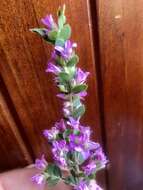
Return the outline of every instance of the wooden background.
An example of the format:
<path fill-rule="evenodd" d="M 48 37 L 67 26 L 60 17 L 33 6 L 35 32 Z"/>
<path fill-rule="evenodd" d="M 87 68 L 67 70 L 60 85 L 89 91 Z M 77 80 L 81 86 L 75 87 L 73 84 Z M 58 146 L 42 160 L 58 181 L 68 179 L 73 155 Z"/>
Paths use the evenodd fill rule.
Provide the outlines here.
<path fill-rule="evenodd" d="M 60 102 L 53 94 L 56 94 L 57 90 L 54 86 L 52 76 L 44 73 L 47 61 L 50 56 L 51 47 L 45 43 L 35 35 L 29 32 L 29 28 L 40 26 L 39 20 L 47 14 L 51 13 L 55 14 L 58 7 L 64 3 L 67 5 L 67 16 L 73 32 L 72 39 L 78 43 L 77 51 L 80 56 L 80 66 L 91 73 L 88 82 L 89 86 L 88 95 L 86 102 L 87 111 L 82 122 L 90 125 L 93 130 L 93 138 L 101 143 L 109 158 L 110 164 L 105 171 L 98 176 L 101 184 L 106 190 L 143 190 L 143 105 L 143 0 L 137 0 L 52 0 L 1 0 L 0 7 L 0 171 L 24 166 L 32 163 L 35 158 L 45 152 L 49 161 L 51 160 L 50 151 L 46 141 L 42 135 L 42 129 L 49 128 L 62 116 L 59 111 L 62 106 Z"/>

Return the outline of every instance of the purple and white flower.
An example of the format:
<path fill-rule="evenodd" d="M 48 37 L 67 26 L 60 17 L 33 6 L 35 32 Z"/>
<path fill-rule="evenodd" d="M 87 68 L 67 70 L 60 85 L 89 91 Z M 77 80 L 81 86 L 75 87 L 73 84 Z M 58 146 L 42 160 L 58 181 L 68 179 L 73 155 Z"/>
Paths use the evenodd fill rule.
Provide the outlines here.
<path fill-rule="evenodd" d="M 41 21 L 45 26 L 46 24 L 46 26 L 49 30 L 56 29 L 57 29 L 57 24 L 55 23 L 53 18 L 51 14 L 49 15 L 45 16 L 47 17 L 41 19 Z"/>
<path fill-rule="evenodd" d="M 77 94 L 78 96 L 79 94 L 80 99 L 84 100 L 85 96 L 87 96 L 87 92 L 85 91 L 83 91 Z"/>
<path fill-rule="evenodd" d="M 67 123 L 69 125 L 74 129 L 79 129 L 79 123 L 80 125 L 79 120 L 80 119 L 74 119 L 73 117 L 69 117 Z"/>
<path fill-rule="evenodd" d="M 82 167 L 83 171 L 84 171 L 85 175 L 90 175 L 94 173 L 95 173 L 96 169 L 96 165 L 95 161 L 90 161 L 90 163 L 89 163 L 85 166 Z"/>
<path fill-rule="evenodd" d="M 61 140 L 53 142 L 52 147 L 52 152 L 54 156 L 54 159 L 58 165 L 62 167 L 66 167 L 67 165 L 66 159 L 66 155 L 69 151 L 68 147 L 65 140 Z"/>
<path fill-rule="evenodd" d="M 77 47 L 77 44 L 75 43 L 73 43 L 69 40 L 68 39 L 65 43 L 64 47 L 60 46 L 59 45 L 55 46 L 55 51 L 57 51 L 57 53 L 61 55 L 63 59 L 67 60 L 71 58 L 73 54 L 73 48 Z"/>
<path fill-rule="evenodd" d="M 36 159 L 35 162 L 35 167 L 38 169 L 42 170 L 46 169 L 46 168 L 48 165 L 47 161 L 45 159 L 44 155 L 42 155 L 41 159 Z"/>
<path fill-rule="evenodd" d="M 47 67 L 46 72 L 55 73 L 53 74 L 57 75 L 62 71 L 61 67 L 57 66 L 52 62 L 51 61 L 49 62 L 48 63 Z"/>
<path fill-rule="evenodd" d="M 76 78 L 75 79 L 77 84 L 83 84 L 86 80 L 89 74 L 89 72 L 86 72 L 82 71 L 79 67 L 76 72 Z"/>
<path fill-rule="evenodd" d="M 92 158 L 97 162 L 97 163 L 100 168 L 101 169 L 106 167 L 107 162 L 108 162 L 104 153 L 101 147 L 97 149 L 93 152 Z"/>
<path fill-rule="evenodd" d="M 82 180 L 73 188 L 76 190 L 89 190 L 88 183 L 86 181 Z"/>
<path fill-rule="evenodd" d="M 48 130 L 47 129 L 43 131 L 43 135 L 50 141 L 51 141 L 55 140 L 59 132 L 59 131 L 56 127 L 52 127 L 52 129 Z"/>
<path fill-rule="evenodd" d="M 96 182 L 95 180 L 91 180 L 89 185 L 89 189 L 92 190 L 103 190 Z"/>
<path fill-rule="evenodd" d="M 45 183 L 45 176 L 42 174 L 37 174 L 32 177 L 32 181 L 40 185 Z"/>
<path fill-rule="evenodd" d="M 60 122 L 56 122 L 55 124 L 55 128 L 59 131 L 60 131 L 60 132 L 65 130 L 66 128 L 65 122 L 64 119 L 61 119 Z"/>

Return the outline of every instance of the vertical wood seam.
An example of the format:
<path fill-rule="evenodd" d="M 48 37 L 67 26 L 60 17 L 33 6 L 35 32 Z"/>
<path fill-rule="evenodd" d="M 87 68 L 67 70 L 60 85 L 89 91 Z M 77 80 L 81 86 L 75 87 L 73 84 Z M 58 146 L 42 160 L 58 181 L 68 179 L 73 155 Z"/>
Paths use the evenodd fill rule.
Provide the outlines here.
<path fill-rule="evenodd" d="M 107 156 L 108 156 L 107 142 L 106 133 L 105 123 L 104 108 L 104 101 L 103 84 L 101 68 L 100 51 L 101 50 L 100 47 L 99 28 L 98 18 L 97 1 L 95 0 L 87 0 L 87 3 L 89 7 L 88 10 L 89 17 L 91 21 L 90 24 L 91 25 L 90 29 L 92 45 L 94 60 L 93 58 L 95 65 L 95 69 L 97 80 L 97 93 L 98 105 L 100 121 L 101 133 L 101 138 L 104 150 Z M 108 172 L 106 168 L 105 172 L 105 176 L 106 186 L 108 190 L 110 189 L 109 186 L 109 181 Z"/>

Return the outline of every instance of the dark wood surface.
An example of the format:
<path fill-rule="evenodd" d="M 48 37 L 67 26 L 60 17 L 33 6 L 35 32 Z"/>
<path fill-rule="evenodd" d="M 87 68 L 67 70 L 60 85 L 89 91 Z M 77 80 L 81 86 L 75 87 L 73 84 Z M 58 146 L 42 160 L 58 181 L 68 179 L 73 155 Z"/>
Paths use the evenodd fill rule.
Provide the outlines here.
<path fill-rule="evenodd" d="M 103 107 L 104 113 L 107 144 L 107 148 L 111 165 L 108 172 L 109 176 L 109 190 L 132 190 L 136 189 L 141 190 L 143 189 L 143 150 L 142 146 L 143 142 L 143 1 L 139 0 L 138 1 L 132 0 L 129 1 L 125 0 L 97 0 L 98 11 L 100 42 L 100 53 L 103 87 Z"/>
<path fill-rule="evenodd" d="M 27 165 L 33 162 L 32 161 L 32 160 L 26 147 L 20 135 L 16 125 L 10 112 L 7 104 L 1 92 L 0 93 L 0 158 L 1 156 L 0 163 L 0 171 L 9 169 L 13 168 Z"/>
<path fill-rule="evenodd" d="M 105 178 L 105 173 L 101 174 L 103 180 L 101 182 L 105 187 L 105 181 L 107 182 L 108 190 L 143 190 L 143 150 L 142 146 L 143 142 L 143 83 L 143 25 L 143 4 L 142 0 L 115 0 L 78 0 L 74 1 L 68 0 L 46 0 L 42 1 L 38 0 L 24 0 L 20 1 L 8 0 L 2 0 L 0 4 L 0 86 L 1 90 L 0 103 L 0 143 L 0 156 L 0 169 L 8 169 L 29 164 L 36 157 L 46 152 L 48 160 L 51 161 L 51 153 L 46 141 L 42 135 L 42 130 L 46 128 L 50 128 L 62 115 L 60 110 L 62 106 L 60 101 L 56 97 L 57 90 L 53 83 L 53 77 L 45 73 L 46 64 L 52 48 L 35 35 L 29 32 L 29 28 L 40 26 L 40 19 L 50 12 L 56 14 L 57 7 L 65 3 L 67 7 L 67 18 L 72 27 L 72 39 L 79 44 L 77 50 L 80 57 L 80 66 L 91 73 L 88 80 L 89 88 L 86 103 L 87 110 L 82 122 L 91 126 L 93 130 L 93 138 L 101 142 L 107 151 L 110 163 Z"/>

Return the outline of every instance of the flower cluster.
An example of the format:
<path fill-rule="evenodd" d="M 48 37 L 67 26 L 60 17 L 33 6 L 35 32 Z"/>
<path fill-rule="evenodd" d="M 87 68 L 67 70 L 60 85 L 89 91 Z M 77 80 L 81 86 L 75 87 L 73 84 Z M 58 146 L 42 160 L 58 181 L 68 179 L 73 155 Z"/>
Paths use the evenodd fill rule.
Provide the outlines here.
<path fill-rule="evenodd" d="M 53 185 L 57 184 L 59 180 L 63 180 L 67 184 L 71 185 L 76 190 L 86 190 L 90 189 L 90 181 L 95 178 L 95 174 L 101 169 L 105 168 L 107 161 L 105 156 L 99 143 L 97 143 L 91 140 L 91 132 L 90 127 L 81 125 L 80 120 L 85 111 L 85 107 L 83 103 L 84 98 L 87 94 L 87 87 L 86 80 L 90 72 L 85 72 L 80 68 L 76 66 L 79 60 L 79 59 L 75 52 L 75 48 L 77 47 L 77 44 L 70 41 L 69 39 L 71 35 L 71 29 L 69 24 L 66 24 L 66 18 L 64 14 L 65 10 L 65 6 L 58 11 L 58 25 L 53 19 L 52 15 L 47 16 L 40 21 L 47 27 L 45 28 L 32 29 L 32 31 L 38 33 L 44 39 L 50 43 L 54 45 L 53 51 L 50 59 L 47 64 L 46 72 L 55 74 L 55 78 L 54 80 L 59 89 L 60 93 L 56 95 L 63 100 L 63 118 L 50 129 L 43 130 L 43 134 L 47 139 L 52 149 L 54 164 L 48 164 L 43 156 L 39 159 L 36 160 L 35 165 L 41 172 L 31 178 L 39 184 L 47 182 L 49 185 Z M 68 177 L 63 176 L 61 170 L 63 169 L 68 171 Z M 93 187 L 97 190 L 102 190 L 96 183 Z"/>

